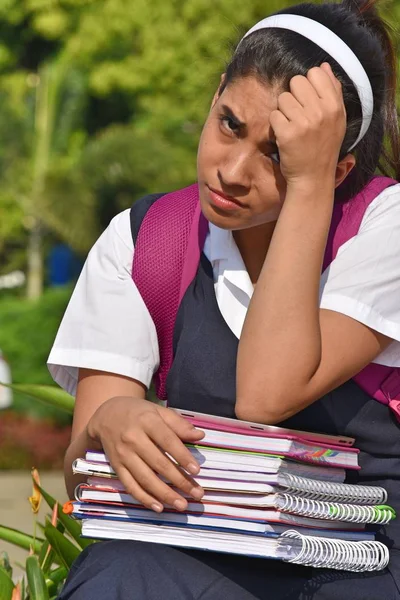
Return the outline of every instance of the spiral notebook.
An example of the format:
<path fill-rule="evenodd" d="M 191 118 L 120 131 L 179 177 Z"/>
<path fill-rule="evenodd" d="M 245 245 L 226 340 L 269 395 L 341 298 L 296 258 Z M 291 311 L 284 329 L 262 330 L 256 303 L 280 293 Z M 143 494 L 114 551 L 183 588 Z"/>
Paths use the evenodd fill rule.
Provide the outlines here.
<path fill-rule="evenodd" d="M 63 508 L 63 512 L 79 519 L 92 518 L 132 522 L 146 522 L 151 523 L 155 522 L 166 525 L 186 525 L 197 528 L 231 530 L 261 535 L 266 534 L 280 534 L 294 526 L 292 518 L 287 520 L 287 515 L 274 511 L 273 518 L 269 522 L 238 519 L 216 515 L 182 513 L 165 511 L 160 514 L 142 507 L 129 507 L 106 505 L 84 502 L 76 502 L 68 501 Z M 325 522 L 317 520 L 298 517 L 296 526 L 303 535 L 344 539 L 350 541 L 372 541 L 376 538 L 373 532 L 360 529 L 347 529 L 325 528 Z M 319 522 L 323 528 L 316 527 Z"/>
<path fill-rule="evenodd" d="M 278 492 L 284 492 L 312 499 L 349 504 L 367 505 L 384 504 L 387 500 L 387 493 L 384 488 L 377 486 L 370 486 L 334 483 L 314 480 L 285 473 L 271 474 L 248 472 L 237 472 L 213 469 L 202 469 L 199 475 L 192 477 L 205 491 L 219 491 L 252 494 L 270 494 Z M 99 476 L 89 476 L 87 482 L 90 486 L 125 492 L 123 484 L 115 477 L 110 481 L 101 472 Z M 83 473 L 79 468 L 73 467 L 73 473 Z M 161 480 L 168 482 L 165 478 Z"/>
<path fill-rule="evenodd" d="M 298 516 L 302 516 L 329 521 L 337 521 L 353 523 L 386 524 L 396 517 L 395 511 L 389 506 L 384 505 L 364 506 L 318 501 L 283 493 L 263 494 L 249 494 L 214 491 L 206 491 L 201 502 L 192 502 L 189 495 L 185 495 L 189 502 L 187 512 L 212 512 L 216 514 L 247 517 L 256 518 L 251 510 L 268 508 Z M 140 505 L 138 501 L 126 492 L 80 484 L 76 489 L 75 494 L 76 500 L 81 501 L 130 505 Z M 240 508 L 244 509 L 240 515 Z"/>
<path fill-rule="evenodd" d="M 274 456 L 261 453 L 205 447 L 198 445 L 188 445 L 187 446 L 192 455 L 202 468 L 211 469 L 265 473 L 274 473 L 283 472 L 324 481 L 344 482 L 346 469 L 323 465 L 309 464 L 288 460 L 281 456 Z M 103 452 L 88 450 L 85 459 L 78 458 L 73 464 L 77 472 L 89 475 L 103 473 L 112 476 L 116 474 L 110 465 L 107 457 Z"/>
<path fill-rule="evenodd" d="M 360 541 L 356 542 L 302 535 L 297 531 L 289 530 L 278 536 L 274 534 L 252 535 L 217 529 L 201 529 L 166 525 L 158 523 L 129 523 L 91 518 L 82 520 L 82 532 L 84 536 L 100 539 L 128 539 L 202 550 L 281 560 L 296 564 L 352 571 L 374 571 L 384 569 L 389 561 L 389 551 L 385 545 L 376 541 Z"/>

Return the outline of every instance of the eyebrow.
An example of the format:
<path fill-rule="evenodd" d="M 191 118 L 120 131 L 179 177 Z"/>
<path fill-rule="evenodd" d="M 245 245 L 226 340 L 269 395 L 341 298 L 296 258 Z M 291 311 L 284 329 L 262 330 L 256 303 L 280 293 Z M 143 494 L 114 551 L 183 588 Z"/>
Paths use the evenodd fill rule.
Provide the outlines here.
<path fill-rule="evenodd" d="M 233 112 L 231 108 L 224 104 L 221 108 L 230 119 L 234 122 L 237 127 L 244 128 L 246 127 L 246 124 L 239 119 Z"/>
<path fill-rule="evenodd" d="M 247 128 L 247 127 L 246 123 L 240 120 L 234 113 L 230 107 L 225 104 L 224 103 L 221 107 L 225 114 L 234 122 L 237 127 L 243 130 Z M 264 142 L 273 148 L 271 149 L 278 150 L 278 146 L 277 146 L 276 142 L 273 141 L 267 138 L 266 138 Z"/>

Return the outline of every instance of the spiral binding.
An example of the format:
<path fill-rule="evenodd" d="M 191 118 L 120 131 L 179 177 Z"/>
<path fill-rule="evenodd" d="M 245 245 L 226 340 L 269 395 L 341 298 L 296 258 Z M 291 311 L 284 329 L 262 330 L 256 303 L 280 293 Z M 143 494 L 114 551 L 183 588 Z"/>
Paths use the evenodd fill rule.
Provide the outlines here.
<path fill-rule="evenodd" d="M 353 485 L 314 480 L 290 474 L 281 474 L 279 477 L 279 485 L 284 488 L 287 493 L 292 493 L 315 500 L 326 500 L 343 503 L 353 503 L 369 505 L 378 504 L 385 504 L 387 500 L 387 493 L 384 488 L 376 486 Z"/>
<path fill-rule="evenodd" d="M 288 530 L 281 535 L 280 539 L 284 538 L 293 540 L 297 540 L 301 542 L 301 547 L 295 557 L 282 559 L 287 562 L 314 567 L 350 571 L 354 572 L 375 571 L 384 569 L 389 564 L 389 550 L 382 542 L 370 541 L 350 542 L 342 540 L 305 536 L 294 530 Z"/>
<path fill-rule="evenodd" d="M 285 494 L 277 494 L 276 502 L 276 506 L 280 511 L 308 517 L 359 523 L 384 524 L 388 523 L 396 516 L 394 511 L 391 507 L 385 506 L 362 506 L 345 504 L 330 502 L 323 502 L 302 497 Z"/>

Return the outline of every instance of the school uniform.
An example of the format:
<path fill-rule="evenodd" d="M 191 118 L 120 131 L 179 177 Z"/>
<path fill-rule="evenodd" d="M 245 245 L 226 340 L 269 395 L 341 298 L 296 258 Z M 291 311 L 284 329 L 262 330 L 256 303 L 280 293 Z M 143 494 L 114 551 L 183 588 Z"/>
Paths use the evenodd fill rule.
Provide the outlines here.
<path fill-rule="evenodd" d="M 375 573 L 349 573 L 291 565 L 274 561 L 206 552 L 182 550 L 146 543 L 112 541 L 96 544 L 81 555 L 72 570 L 59 600 L 125 599 L 172 600 L 256 599 L 337 600 L 350 596 L 354 600 L 400 599 L 400 525 L 396 520 L 379 530 L 377 538 L 390 546 L 391 558 L 388 569 Z M 49 358 L 49 368 L 56 382 L 74 395 L 79 368 L 91 368 L 132 377 L 148 386 L 159 362 L 158 345 L 154 324 L 131 277 L 134 245 L 142 219 L 156 197 L 149 196 L 136 203 L 132 209 L 117 216 L 92 249 L 66 312 Z M 174 333 L 174 361 L 167 380 L 168 405 L 234 418 L 236 359 L 238 342 L 253 288 L 231 232 L 219 229 L 211 224 L 195 279 L 189 287 L 179 308 Z M 394 342 L 373 362 L 400 368 L 400 184 L 378 195 L 365 212 L 358 234 L 342 246 L 335 259 L 321 276 L 320 307 L 343 313 L 392 338 Z M 345 435 L 357 438 L 361 471 L 348 474 L 348 482 L 383 486 L 388 490 L 390 504 L 400 513 L 400 427 L 388 408 L 370 397 L 351 380 L 281 424 L 291 428 Z"/>

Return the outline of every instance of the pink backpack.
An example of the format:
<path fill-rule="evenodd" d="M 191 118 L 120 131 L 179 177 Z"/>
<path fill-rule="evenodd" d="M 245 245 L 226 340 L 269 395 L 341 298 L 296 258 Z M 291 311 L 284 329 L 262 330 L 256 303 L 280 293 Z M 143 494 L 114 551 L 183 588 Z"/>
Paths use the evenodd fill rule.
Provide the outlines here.
<path fill-rule="evenodd" d="M 188 287 L 195 277 L 208 229 L 208 224 L 200 209 L 198 186 L 195 184 L 188 187 L 165 195 L 157 199 L 148 210 L 140 227 L 136 241 L 132 272 L 132 276 L 155 324 L 158 338 L 160 354 L 160 365 L 155 377 L 157 396 L 166 401 L 166 380 L 173 361 L 173 332 L 179 305 Z M 357 234 L 365 211 L 374 198 L 388 187 L 398 182 L 386 177 L 374 177 L 364 189 L 348 203 L 335 205 L 323 265 L 323 270 L 333 261 L 341 245 Z M 380 402 L 389 406 L 400 422 L 400 369 L 371 363 L 353 378 L 357 384 L 366 392 Z"/>

